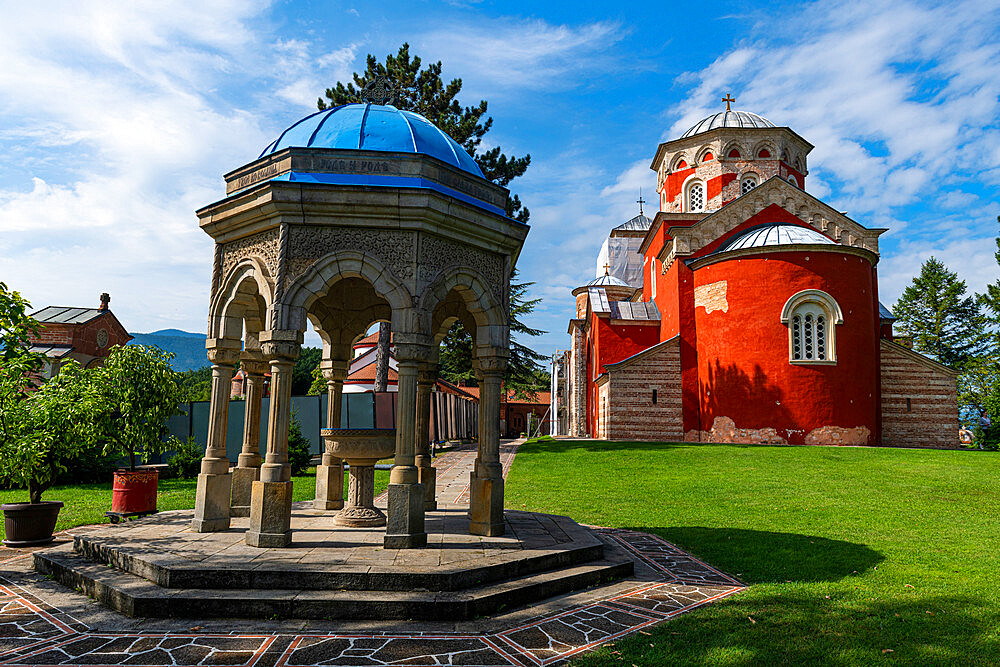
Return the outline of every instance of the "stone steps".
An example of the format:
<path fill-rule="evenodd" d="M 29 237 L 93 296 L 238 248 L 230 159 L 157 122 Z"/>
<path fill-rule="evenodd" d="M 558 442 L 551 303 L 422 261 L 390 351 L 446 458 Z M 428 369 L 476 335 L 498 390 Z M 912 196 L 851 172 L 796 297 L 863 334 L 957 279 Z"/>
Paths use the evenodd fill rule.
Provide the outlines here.
<path fill-rule="evenodd" d="M 164 588 L 142 577 L 93 561 L 65 545 L 35 553 L 35 568 L 63 584 L 96 599 L 106 606 L 131 617 L 172 618 L 245 618 L 466 620 L 493 614 L 543 599 L 630 576 L 633 572 L 633 562 L 626 554 L 616 552 L 593 560 L 515 576 L 458 591 L 408 590 L 348 590 L 289 588 L 236 589 Z"/>
<path fill-rule="evenodd" d="M 423 589 L 434 591 L 457 591 L 555 569 L 589 562 L 603 557 L 604 545 L 595 535 L 567 519 L 565 527 L 572 539 L 552 549 L 539 549 L 529 555 L 519 550 L 512 550 L 510 559 L 483 558 L 474 566 L 440 566 L 433 568 L 378 566 L 365 567 L 328 565 L 314 566 L 286 563 L 267 564 L 251 567 L 241 564 L 229 567 L 219 558 L 209 558 L 202 562 L 194 562 L 139 550 L 127 541 L 110 540 L 106 537 L 75 536 L 73 550 L 90 560 L 145 579 L 161 587 L 172 589 L 271 589 L 409 591 Z"/>

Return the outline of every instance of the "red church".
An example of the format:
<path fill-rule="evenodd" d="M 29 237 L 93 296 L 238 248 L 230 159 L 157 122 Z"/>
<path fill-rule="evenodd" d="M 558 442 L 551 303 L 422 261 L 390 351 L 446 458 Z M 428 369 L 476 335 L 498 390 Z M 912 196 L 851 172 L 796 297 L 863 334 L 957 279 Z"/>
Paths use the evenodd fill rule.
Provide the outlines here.
<path fill-rule="evenodd" d="M 813 146 L 788 127 L 778 127 L 754 113 L 728 110 L 703 119 L 679 138 L 659 145 L 650 167 L 657 173 L 660 212 L 651 220 L 642 215 L 614 229 L 604 245 L 597 279 L 576 289 L 576 317 L 570 321 L 571 348 L 557 358 L 553 368 L 553 428 L 558 434 L 611 439 L 710 442 L 958 447 L 956 372 L 893 341 L 891 313 L 878 302 L 879 229 L 865 227 L 806 192 L 807 157 Z"/>

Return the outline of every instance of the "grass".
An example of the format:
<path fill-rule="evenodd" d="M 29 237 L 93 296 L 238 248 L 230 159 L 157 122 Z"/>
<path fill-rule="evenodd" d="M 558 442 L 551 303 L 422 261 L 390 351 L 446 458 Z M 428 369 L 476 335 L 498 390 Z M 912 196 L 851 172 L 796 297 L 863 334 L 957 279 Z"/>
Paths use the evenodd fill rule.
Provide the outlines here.
<path fill-rule="evenodd" d="M 53 487 L 44 493 L 43 500 L 62 501 L 65 506 L 60 510 L 56 531 L 76 526 L 110 522 L 103 514 L 111 509 L 111 480 L 103 484 L 87 484 Z M 162 479 L 158 485 L 157 508 L 161 511 L 193 508 L 197 481 L 193 479 Z M 315 498 L 315 468 L 309 468 L 305 474 L 293 477 L 293 501 L 309 500 Z M 23 490 L 0 490 L 0 503 L 27 502 L 27 492 Z M 377 470 L 375 474 L 375 495 L 382 492 L 388 484 L 389 471 Z M 0 540 L 6 535 L 0 524 Z M 345 499 L 347 491 L 347 473 L 345 473 Z"/>
<path fill-rule="evenodd" d="M 823 447 L 784 447 L 547 440 L 521 447 L 506 485 L 507 507 L 566 514 L 583 523 L 631 528 L 657 534 L 748 583 L 748 589 L 651 629 L 651 635 L 635 634 L 574 661 L 578 667 L 685 664 L 730 665 L 791 664 L 866 665 L 996 665 L 1000 657 L 1000 455 L 985 452 Z"/>

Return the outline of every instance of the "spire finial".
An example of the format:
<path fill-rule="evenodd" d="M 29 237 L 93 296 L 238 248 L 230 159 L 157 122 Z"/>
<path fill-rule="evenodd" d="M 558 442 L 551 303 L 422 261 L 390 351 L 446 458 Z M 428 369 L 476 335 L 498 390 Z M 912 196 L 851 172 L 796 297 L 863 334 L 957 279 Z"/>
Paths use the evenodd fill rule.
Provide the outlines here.
<path fill-rule="evenodd" d="M 607 263 L 604 265 L 605 271 L 605 276 L 607 276 L 609 275 L 609 271 L 610 265 L 611 264 Z"/>
<path fill-rule="evenodd" d="M 395 92 L 391 82 L 385 76 L 377 75 L 365 85 L 361 92 L 361 96 L 362 102 L 370 104 L 383 105 L 391 103 L 395 96 Z"/>
<path fill-rule="evenodd" d="M 727 93 L 726 97 L 722 98 L 722 102 L 726 102 L 727 107 L 726 110 L 727 112 L 731 111 L 730 104 L 736 101 L 734 97 L 733 99 L 729 93 Z"/>
<path fill-rule="evenodd" d="M 641 187 L 639 189 L 639 198 L 636 203 L 638 203 L 640 208 L 640 215 L 644 215 L 643 206 L 646 202 L 643 198 L 642 196 Z"/>

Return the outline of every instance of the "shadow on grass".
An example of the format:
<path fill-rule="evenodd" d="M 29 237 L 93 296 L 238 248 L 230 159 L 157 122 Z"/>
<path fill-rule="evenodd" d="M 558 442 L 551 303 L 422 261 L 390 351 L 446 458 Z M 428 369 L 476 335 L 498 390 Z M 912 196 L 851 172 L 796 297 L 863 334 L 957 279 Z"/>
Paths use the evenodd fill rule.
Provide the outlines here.
<path fill-rule="evenodd" d="M 840 540 L 798 534 L 727 528 L 693 527 L 635 527 L 634 530 L 655 534 L 748 584 L 770 583 L 836 581 L 848 577 L 862 574 L 885 560 L 883 555 L 867 546 Z"/>
<path fill-rule="evenodd" d="M 933 595 L 887 600 L 848 594 L 835 594 L 829 598 L 811 587 L 801 590 L 787 589 L 780 593 L 748 591 L 701 608 L 638 634 L 622 638 L 593 653 L 573 660 L 572 667 L 596 667 L 630 665 L 870 665 L 887 664 L 933 666 L 970 665 L 996 665 L 1000 659 L 1000 650 L 993 630 L 998 614 L 981 599 L 960 595 Z"/>

